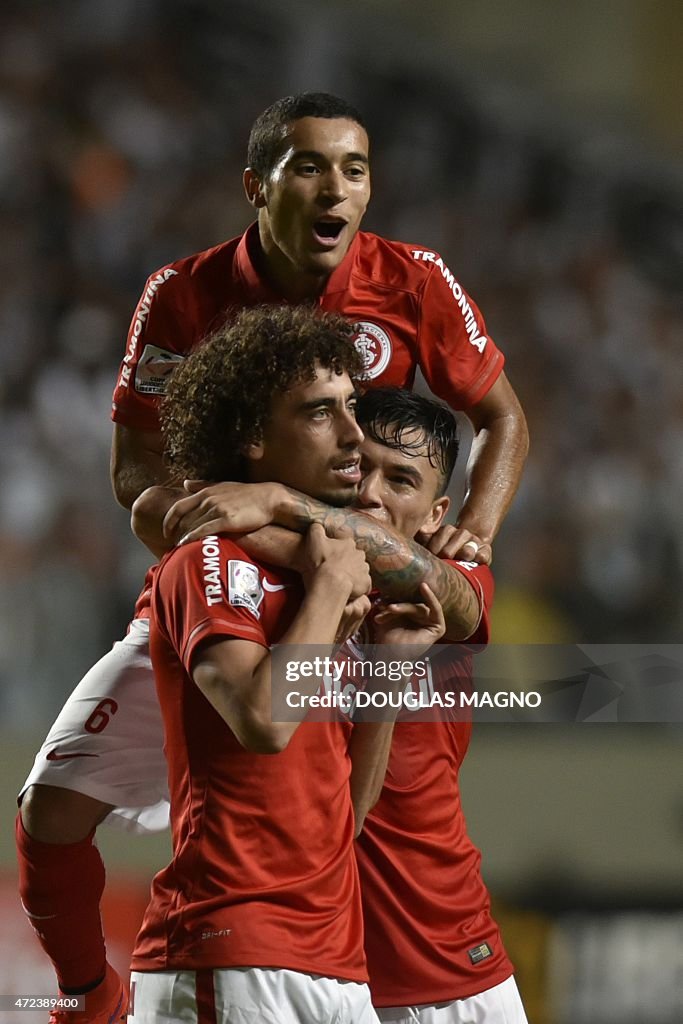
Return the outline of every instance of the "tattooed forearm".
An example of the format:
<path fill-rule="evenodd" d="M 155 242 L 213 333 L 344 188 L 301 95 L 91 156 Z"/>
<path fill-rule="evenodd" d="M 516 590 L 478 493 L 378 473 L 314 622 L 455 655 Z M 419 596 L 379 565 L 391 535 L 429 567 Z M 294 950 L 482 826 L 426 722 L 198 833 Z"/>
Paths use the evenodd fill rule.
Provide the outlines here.
<path fill-rule="evenodd" d="M 291 490 L 286 500 L 276 512 L 276 523 L 301 532 L 313 523 L 320 523 L 329 535 L 352 535 L 357 546 L 365 552 L 374 584 L 383 595 L 395 601 L 418 601 L 420 583 L 427 582 L 442 605 L 447 626 L 446 637 L 451 640 L 463 639 L 471 635 L 478 623 L 480 611 L 478 596 L 474 588 L 461 573 L 431 554 L 416 542 L 408 540 L 366 514 L 354 510 L 335 508 Z"/>
<path fill-rule="evenodd" d="M 427 569 L 428 553 L 417 544 L 412 544 L 388 528 L 378 523 L 367 515 L 348 509 L 333 508 L 313 499 L 302 496 L 297 498 L 292 509 L 298 528 L 304 529 L 314 522 L 320 523 L 329 535 L 352 534 L 357 545 L 366 553 L 375 585 L 388 596 L 403 600 L 415 597 L 420 584 L 424 580 Z"/>
<path fill-rule="evenodd" d="M 441 603 L 446 623 L 446 640 L 461 640 L 471 636 L 477 627 L 481 615 L 480 598 L 474 588 L 462 574 L 444 562 L 428 553 L 431 571 L 425 581 L 427 582 Z"/>

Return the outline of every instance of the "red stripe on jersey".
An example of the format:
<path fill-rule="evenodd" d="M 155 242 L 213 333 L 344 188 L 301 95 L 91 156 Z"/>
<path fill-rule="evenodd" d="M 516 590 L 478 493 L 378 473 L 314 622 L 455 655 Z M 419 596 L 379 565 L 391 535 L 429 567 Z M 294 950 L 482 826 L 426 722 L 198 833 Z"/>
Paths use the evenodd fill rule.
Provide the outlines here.
<path fill-rule="evenodd" d="M 217 1024 L 214 984 L 214 974 L 213 969 L 199 969 L 196 973 L 197 1024 Z"/>

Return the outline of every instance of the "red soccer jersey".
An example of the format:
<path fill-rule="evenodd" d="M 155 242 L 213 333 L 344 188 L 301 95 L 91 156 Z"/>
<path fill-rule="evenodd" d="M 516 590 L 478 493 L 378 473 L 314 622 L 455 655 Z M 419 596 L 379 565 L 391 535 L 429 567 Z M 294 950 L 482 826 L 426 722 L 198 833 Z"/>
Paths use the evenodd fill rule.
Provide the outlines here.
<path fill-rule="evenodd" d="M 133 617 L 133 619 L 149 619 L 152 591 L 155 573 L 158 567 L 158 563 L 156 563 L 147 570 L 142 589 L 136 601 Z"/>
<path fill-rule="evenodd" d="M 469 839 L 459 794 L 458 773 L 469 744 L 471 721 L 412 722 L 400 719 L 395 726 L 386 778 L 378 803 L 368 815 L 356 846 L 363 898 L 366 951 L 373 1004 L 379 1007 L 404 1006 L 466 998 L 498 984 L 511 975 L 513 969 L 504 949 L 498 928 L 490 915 L 490 899 L 480 873 L 481 855 Z M 493 595 L 493 578 L 489 569 L 472 563 L 451 562 L 478 587 L 483 602 L 481 623 L 469 644 L 486 644 L 489 634 L 489 609 Z M 471 658 L 466 658 L 454 668 L 461 686 L 471 677 Z M 453 690 L 453 665 L 443 681 L 443 690 Z"/>
<path fill-rule="evenodd" d="M 302 723 L 283 752 L 272 755 L 253 754 L 244 749 L 192 680 L 189 669 L 197 646 L 210 639 L 237 637 L 268 647 L 283 635 L 296 614 L 302 598 L 302 584 L 297 574 L 255 564 L 230 539 L 211 537 L 174 550 L 161 563 L 154 581 L 150 635 L 152 659 L 165 726 L 174 858 L 154 879 L 151 898 L 137 942 L 132 967 L 140 971 L 234 966 L 283 968 L 356 981 L 366 981 L 360 892 L 353 847 L 353 814 L 348 784 L 349 770 L 345 730 L 338 723 Z"/>
<path fill-rule="evenodd" d="M 411 387 L 419 365 L 431 390 L 455 409 L 467 409 L 485 396 L 503 368 L 503 357 L 487 333 L 481 314 L 437 253 L 362 232 L 358 233 L 342 263 L 331 275 L 319 300 L 321 309 L 340 312 L 354 321 L 358 329 L 356 344 L 363 355 L 370 384 Z M 157 400 L 176 364 L 240 308 L 266 302 L 283 302 L 258 275 L 252 255 L 259 244 L 257 225 L 252 225 L 243 236 L 166 266 L 149 278 L 129 329 L 127 348 L 114 394 L 112 418 L 131 429 L 158 430 Z"/>

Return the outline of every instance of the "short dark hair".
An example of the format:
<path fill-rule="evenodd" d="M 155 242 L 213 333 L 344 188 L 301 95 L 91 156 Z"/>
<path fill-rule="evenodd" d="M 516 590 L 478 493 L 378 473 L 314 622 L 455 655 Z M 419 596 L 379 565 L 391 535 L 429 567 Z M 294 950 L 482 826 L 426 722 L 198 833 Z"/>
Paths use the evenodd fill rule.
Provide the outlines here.
<path fill-rule="evenodd" d="M 354 326 L 339 314 L 324 312 L 309 306 L 258 306 L 241 311 L 235 319 L 215 333 L 192 353 L 174 372 L 160 409 L 161 426 L 165 441 L 166 458 L 172 471 L 180 477 L 215 481 L 244 479 L 244 447 L 261 439 L 264 425 L 269 415 L 273 396 L 299 383 L 314 380 L 317 365 L 340 374 L 346 371 L 353 380 L 362 375 L 363 362 L 353 343 Z"/>
<path fill-rule="evenodd" d="M 459 445 L 457 422 L 451 410 L 441 403 L 402 388 L 394 387 L 384 387 L 369 390 L 359 397 L 356 408 L 356 417 L 365 436 L 379 443 L 404 453 L 419 453 L 425 448 L 430 462 L 438 471 L 441 477 L 440 495 L 446 490 L 458 455 Z"/>
<path fill-rule="evenodd" d="M 366 130 L 366 125 L 359 112 L 346 101 L 331 94 L 320 92 L 307 92 L 279 99 L 259 115 L 253 124 L 249 138 L 247 154 L 248 166 L 261 178 L 266 177 L 273 169 L 282 149 L 282 144 L 291 123 L 305 117 L 353 120 Z"/>

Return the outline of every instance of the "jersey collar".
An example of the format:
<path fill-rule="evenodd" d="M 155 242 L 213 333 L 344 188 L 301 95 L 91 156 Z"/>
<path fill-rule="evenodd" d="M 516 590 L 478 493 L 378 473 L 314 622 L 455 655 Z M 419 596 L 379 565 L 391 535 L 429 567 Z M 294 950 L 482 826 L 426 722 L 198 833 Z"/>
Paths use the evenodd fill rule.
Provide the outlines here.
<path fill-rule="evenodd" d="M 235 257 L 237 270 L 251 298 L 258 302 L 271 303 L 281 302 L 282 299 L 259 274 L 253 261 L 252 255 L 260 246 L 258 231 L 258 223 L 254 222 L 243 234 L 238 244 Z M 355 264 L 359 245 L 359 234 L 357 233 L 344 259 L 331 275 L 320 298 L 321 303 L 326 295 L 346 290 Z"/>

